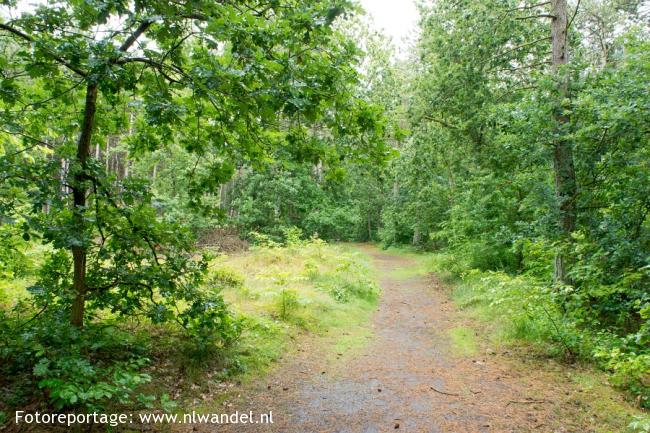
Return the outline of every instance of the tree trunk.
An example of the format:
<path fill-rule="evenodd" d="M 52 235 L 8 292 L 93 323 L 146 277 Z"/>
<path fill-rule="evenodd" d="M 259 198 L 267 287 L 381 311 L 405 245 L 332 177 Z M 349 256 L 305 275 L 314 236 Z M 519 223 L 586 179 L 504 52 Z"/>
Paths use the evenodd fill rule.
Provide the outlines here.
<path fill-rule="evenodd" d="M 75 227 L 81 238 L 79 244 L 71 248 L 73 256 L 73 288 L 75 296 L 72 306 L 70 320 L 71 324 L 82 328 L 84 319 L 85 299 L 87 290 L 86 279 L 86 262 L 87 248 L 85 244 L 86 231 L 84 218 L 86 202 L 88 174 L 87 169 L 87 163 L 90 156 L 90 148 L 95 116 L 98 90 L 96 84 L 91 83 L 87 85 L 86 93 L 85 108 L 81 132 L 78 141 L 76 159 L 78 166 L 74 176 L 73 202 Z"/>
<path fill-rule="evenodd" d="M 419 245 L 421 238 L 421 234 L 419 226 L 416 226 L 414 230 L 414 231 L 412 239 L 412 245 L 416 246 Z"/>
<path fill-rule="evenodd" d="M 105 152 L 105 156 L 106 172 L 109 173 L 110 167 L 110 136 L 107 135 L 106 141 Z"/>
<path fill-rule="evenodd" d="M 570 234 L 575 229 L 576 217 L 576 200 L 577 187 L 574 168 L 573 146 L 571 142 L 566 139 L 566 126 L 570 120 L 563 107 L 564 101 L 568 96 L 568 73 L 564 67 L 568 62 L 567 15 L 567 5 L 566 0 L 552 0 L 551 5 L 553 18 L 551 31 L 552 41 L 552 70 L 557 82 L 557 104 L 553 112 L 554 119 L 557 125 L 557 130 L 553 142 L 553 159 L 556 195 L 559 208 L 558 226 L 563 241 L 570 241 Z M 561 248 L 557 253 L 555 261 L 555 281 L 559 283 L 567 283 L 567 259 L 566 254 Z"/>

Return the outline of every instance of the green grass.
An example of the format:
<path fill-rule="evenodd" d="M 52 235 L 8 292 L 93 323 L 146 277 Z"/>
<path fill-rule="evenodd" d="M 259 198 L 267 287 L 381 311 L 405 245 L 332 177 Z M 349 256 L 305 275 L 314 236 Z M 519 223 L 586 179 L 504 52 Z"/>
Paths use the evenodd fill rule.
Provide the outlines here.
<path fill-rule="evenodd" d="M 636 408 L 630 406 L 620 393 L 616 391 L 609 385 L 605 374 L 588 369 L 581 371 L 568 371 L 565 376 L 576 390 L 569 399 L 574 407 L 580 407 L 579 412 L 569 407 L 561 409 L 560 414 L 566 416 L 565 412 L 575 419 L 578 423 L 587 424 L 593 424 L 598 426 L 596 432 L 601 433 L 614 433 L 633 432 L 644 433 L 648 431 L 628 428 L 633 419 L 644 419 L 650 426 L 650 416 Z"/>
<path fill-rule="evenodd" d="M 352 245 L 332 245 L 319 241 L 310 241 L 279 248 L 254 248 L 247 252 L 229 256 L 220 254 L 211 262 L 206 290 L 218 290 L 240 322 L 242 331 L 240 338 L 232 347 L 212 350 L 207 357 L 193 358 L 189 343 L 182 332 L 170 325 L 153 325 L 148 322 L 129 319 L 120 320 L 118 325 L 134 336 L 134 344 L 145 348 L 152 363 L 146 370 L 152 377 L 151 382 L 140 387 L 137 392 L 149 395 L 171 395 L 178 404 L 178 410 L 192 409 L 213 411 L 231 396 L 224 384 L 248 382 L 260 377 L 276 365 L 279 360 L 294 353 L 302 341 L 309 341 L 310 348 L 321 351 L 332 359 L 351 354 L 363 347 L 371 333 L 368 323 L 380 296 L 369 257 Z M 30 296 L 26 288 L 33 284 L 36 278 L 32 271 L 27 277 L 0 279 L 0 309 L 9 309 L 19 300 Z M 44 256 L 43 249 L 34 249 L 34 264 Z"/>
<path fill-rule="evenodd" d="M 474 329 L 466 327 L 455 327 L 447 331 L 450 340 L 452 352 L 457 356 L 467 357 L 475 355 L 477 352 L 477 343 Z"/>
<path fill-rule="evenodd" d="M 419 251 L 411 247 L 390 247 L 385 250 L 393 255 L 401 256 L 413 260 L 415 264 L 407 267 L 400 268 L 393 272 L 392 276 L 396 278 L 408 278 L 426 275 L 435 272 L 440 279 L 446 282 L 451 282 L 459 280 L 456 275 L 459 266 L 455 263 L 454 258 L 451 254 L 441 252 L 437 253 L 427 253 Z"/>
<path fill-rule="evenodd" d="M 35 243 L 30 243 L 25 250 L 21 251 L 23 259 L 21 275 L 17 277 L 11 273 L 7 274 L 0 273 L 0 309 L 8 310 L 12 308 L 18 301 L 27 299 L 29 295 L 27 288 L 35 283 L 37 279 L 36 271 L 43 263 L 47 253 L 50 251 L 50 247 Z"/>
<path fill-rule="evenodd" d="M 310 344 L 333 361 L 351 355 L 363 347 L 371 334 L 368 322 L 378 302 L 379 293 L 372 278 L 373 270 L 368 256 L 351 245 L 332 245 L 319 242 L 310 242 L 289 247 L 253 249 L 247 252 L 230 256 L 222 255 L 212 260 L 209 273 L 224 284 L 221 293 L 233 311 L 242 321 L 242 336 L 233 347 L 219 353 L 219 358 L 194 366 L 182 356 L 172 356 L 173 346 L 162 348 L 158 358 L 170 357 L 174 369 L 183 369 L 185 382 L 180 402 L 182 407 L 210 411 L 230 396 L 226 392 L 198 406 L 192 401 L 212 386 L 222 382 L 250 382 L 263 375 L 281 359 L 296 352 L 301 339 L 311 339 Z M 178 385 L 167 382 L 150 391 L 158 395 L 169 391 L 166 387 Z"/>

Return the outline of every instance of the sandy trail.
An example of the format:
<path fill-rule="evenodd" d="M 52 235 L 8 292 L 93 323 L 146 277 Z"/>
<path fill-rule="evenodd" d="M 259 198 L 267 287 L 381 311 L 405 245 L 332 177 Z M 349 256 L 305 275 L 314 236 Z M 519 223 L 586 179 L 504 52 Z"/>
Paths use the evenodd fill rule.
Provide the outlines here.
<path fill-rule="evenodd" d="M 548 414 L 548 405 L 538 387 L 520 374 L 511 373 L 498 357 L 480 354 L 469 357 L 455 357 L 450 347 L 446 330 L 462 324 L 462 319 L 435 278 L 428 276 L 396 278 L 393 271 L 415 265 L 410 259 L 383 252 L 373 247 L 361 247 L 372 257 L 378 271 L 383 295 L 371 324 L 372 333 L 366 346 L 352 355 L 333 360 L 317 349 L 303 348 L 269 376 L 247 387 L 229 409 L 260 412 L 273 411 L 274 425 L 190 426 L 192 431 L 309 433 L 314 432 L 362 432 L 367 433 L 397 431 L 432 433 L 515 432 L 546 432 L 544 419 Z"/>

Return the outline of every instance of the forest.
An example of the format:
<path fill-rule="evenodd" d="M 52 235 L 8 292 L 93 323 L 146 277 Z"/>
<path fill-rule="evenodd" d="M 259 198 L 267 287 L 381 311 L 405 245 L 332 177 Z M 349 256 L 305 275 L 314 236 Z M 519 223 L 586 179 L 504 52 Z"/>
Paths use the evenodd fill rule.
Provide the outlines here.
<path fill-rule="evenodd" d="M 68 425 L 20 423 L 17 413 L 211 413 L 245 407 L 236 395 L 263 410 L 277 406 L 278 430 L 249 426 L 249 431 L 428 431 L 418 420 L 427 412 L 446 432 L 650 432 L 650 2 L 639 0 L 435 0 L 416 2 L 419 15 L 406 50 L 377 28 L 357 0 L 0 0 L 0 431 L 67 431 Z M 428 350 L 493 372 L 533 362 L 538 394 L 524 396 L 523 381 L 512 380 L 510 394 L 477 374 L 450 369 L 436 379 L 418 368 L 451 369 L 426 356 Z M 376 417 L 355 419 L 346 398 L 369 406 L 386 397 L 390 408 L 407 405 L 407 395 L 391 395 L 391 383 L 427 383 L 429 411 L 412 407 L 409 417 L 374 408 Z M 395 346 L 395 364 L 409 357 L 410 379 L 363 377 L 362 356 L 376 369 L 388 368 L 378 348 Z M 315 413 L 339 414 L 336 421 L 282 419 L 282 414 L 301 409 L 316 386 L 342 406 L 316 406 Z M 478 415 L 450 420 L 450 398 L 466 403 L 480 393 L 503 399 L 475 410 Z M 134 420 L 121 426 L 95 422 L 75 431 L 144 431 Z M 337 362 L 356 366 L 354 376 L 328 377 Z M 431 336 L 395 314 L 429 323 Z M 370 398 L 350 384 L 363 382 L 376 389 Z M 545 369 L 559 384 L 554 391 L 544 388 Z M 597 382 L 575 401 L 573 388 Z M 444 313 L 455 326 L 448 329 L 434 318 Z M 146 431 L 185 431 L 171 424 Z M 292 384 L 268 385 L 276 376 Z M 535 422 L 526 412 L 541 407 Z"/>

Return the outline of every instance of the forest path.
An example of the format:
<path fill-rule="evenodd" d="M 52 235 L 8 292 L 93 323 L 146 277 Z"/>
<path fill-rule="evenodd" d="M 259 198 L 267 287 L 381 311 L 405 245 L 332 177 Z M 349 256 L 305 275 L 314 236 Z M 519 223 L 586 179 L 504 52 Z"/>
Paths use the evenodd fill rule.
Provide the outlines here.
<path fill-rule="evenodd" d="M 384 252 L 372 246 L 359 246 L 373 259 L 383 293 L 378 307 L 370 324 L 366 342 L 361 348 L 331 356 L 321 347 L 310 347 L 306 341 L 295 355 L 287 356 L 278 368 L 268 376 L 242 389 L 239 397 L 223 412 L 251 410 L 259 414 L 272 410 L 274 425 L 251 425 L 191 426 L 192 431 L 309 433 L 316 432 L 386 432 L 390 431 L 463 433 L 548 431 L 544 419 L 550 415 L 549 400 L 544 396 L 551 391 L 536 377 L 538 372 L 514 371 L 496 355 L 474 354 L 470 356 L 455 356 L 449 330 L 464 329 L 462 314 L 455 310 L 438 280 L 431 276 L 404 277 L 415 264 L 414 259 Z"/>

